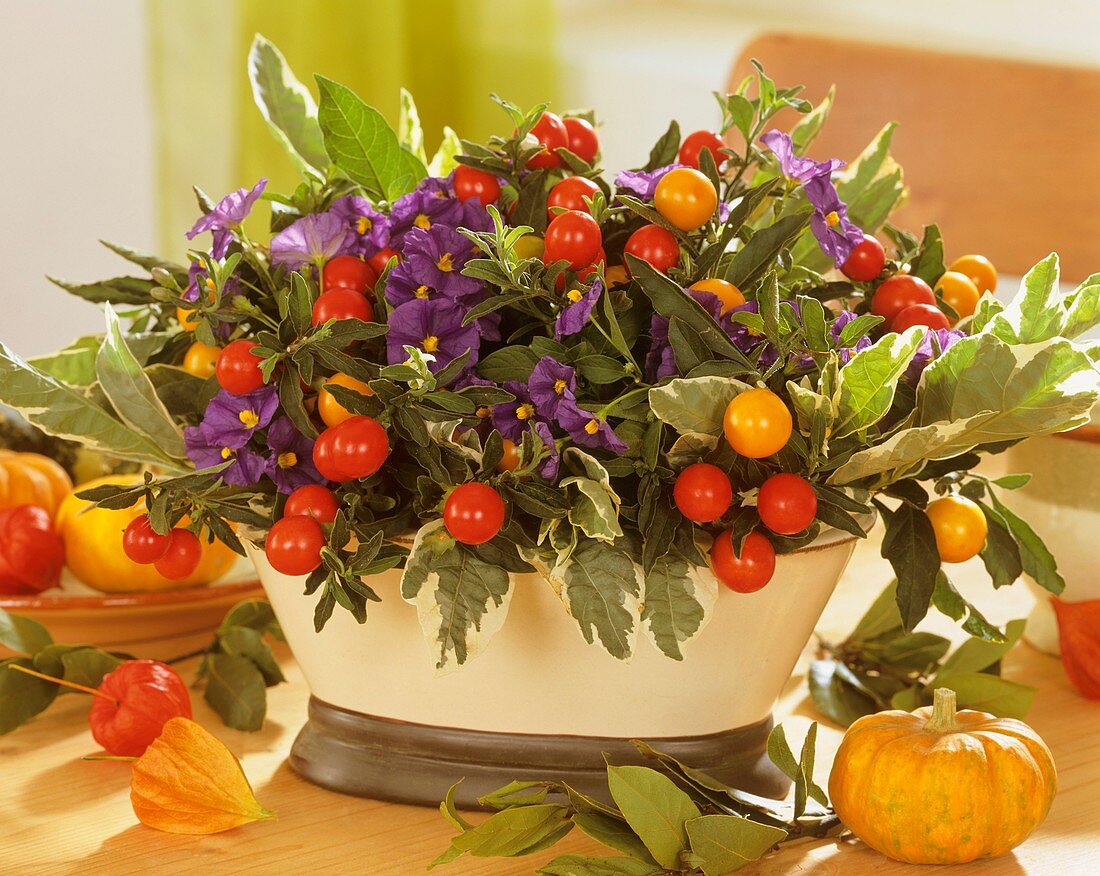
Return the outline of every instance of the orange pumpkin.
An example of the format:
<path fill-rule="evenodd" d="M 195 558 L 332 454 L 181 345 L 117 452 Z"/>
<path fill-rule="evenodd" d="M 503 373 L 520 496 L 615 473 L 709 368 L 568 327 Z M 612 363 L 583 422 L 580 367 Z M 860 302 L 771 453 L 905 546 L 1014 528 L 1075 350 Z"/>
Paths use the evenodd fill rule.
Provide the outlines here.
<path fill-rule="evenodd" d="M 0 509 L 23 504 L 31 504 L 44 508 L 53 519 L 60 504 L 73 488 L 72 481 L 63 467 L 54 460 L 36 453 L 20 453 L 0 449 Z"/>
<path fill-rule="evenodd" d="M 1056 791 L 1056 772 L 1051 753 L 1038 734 L 1021 721 L 968 710 L 955 712 L 955 692 L 941 687 L 935 691 L 935 704 L 912 712 L 887 711 L 857 719 L 847 731 L 835 759 L 829 782 L 829 794 L 840 820 L 867 845 L 895 860 L 918 864 L 951 864 L 1005 854 L 1022 842 L 1045 818 Z"/>

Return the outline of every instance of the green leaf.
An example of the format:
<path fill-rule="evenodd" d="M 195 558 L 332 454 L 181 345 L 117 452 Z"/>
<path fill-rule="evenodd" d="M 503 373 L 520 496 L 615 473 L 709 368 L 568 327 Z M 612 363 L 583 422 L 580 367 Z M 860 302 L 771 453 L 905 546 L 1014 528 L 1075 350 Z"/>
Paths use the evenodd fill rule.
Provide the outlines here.
<path fill-rule="evenodd" d="M 924 632 L 913 632 L 893 638 L 881 649 L 880 656 L 882 662 L 890 665 L 923 672 L 936 663 L 947 653 L 951 645 L 949 640 L 935 634 Z"/>
<path fill-rule="evenodd" d="M 824 805 L 827 801 L 824 792 L 815 784 L 813 776 L 817 730 L 817 725 L 815 721 L 810 727 L 805 738 L 802 752 L 799 759 L 795 759 L 787 741 L 783 726 L 775 726 L 769 735 L 767 743 L 768 758 L 795 783 L 794 814 L 796 819 L 805 814 L 807 799 L 811 797 Z"/>
<path fill-rule="evenodd" d="M 261 729 L 266 712 L 266 687 L 264 677 L 252 660 L 242 656 L 224 653 L 209 654 L 204 663 L 206 682 L 204 697 L 207 702 L 230 728 L 247 731 L 256 731 Z"/>
<path fill-rule="evenodd" d="M 70 650 L 60 655 L 62 670 L 61 676 L 67 681 L 93 688 L 97 688 L 105 675 L 122 665 L 122 660 L 109 653 L 94 647 L 87 647 Z M 35 665 L 39 664 L 36 656 Z"/>
<path fill-rule="evenodd" d="M 430 175 L 436 177 L 448 176 L 457 165 L 456 156 L 461 154 L 462 148 L 461 141 L 455 131 L 448 126 L 444 126 L 442 140 L 428 167 Z"/>
<path fill-rule="evenodd" d="M 1009 622 L 1006 627 L 1004 642 L 993 642 L 972 638 L 964 642 L 950 655 L 941 664 L 934 677 L 937 682 L 945 681 L 955 675 L 982 672 L 1002 659 L 1019 640 L 1027 623 L 1024 619 L 1017 619 Z"/>
<path fill-rule="evenodd" d="M 925 227 L 920 247 L 911 265 L 911 274 L 925 281 L 928 285 L 933 286 L 945 271 L 944 256 L 944 246 L 940 231 L 937 225 L 933 224 Z"/>
<path fill-rule="evenodd" d="M 283 635 L 270 603 L 262 599 L 250 599 L 238 603 L 229 610 L 218 629 L 219 634 L 223 633 L 234 627 L 247 627 L 265 633 L 273 635 L 279 641 L 283 641 Z"/>
<path fill-rule="evenodd" d="M 848 637 L 849 641 L 858 644 L 899 632 L 902 628 L 902 620 L 897 606 L 896 581 L 892 581 L 882 592 L 860 620 Z"/>
<path fill-rule="evenodd" d="M 568 818 L 569 809 L 565 806 L 552 804 L 513 807 L 497 812 L 485 821 L 465 831 L 452 839 L 451 849 L 457 856 L 446 853 L 434 862 L 431 866 L 451 860 L 465 852 L 478 857 L 513 857 L 532 853 L 546 847 L 569 832 L 574 826 Z"/>
<path fill-rule="evenodd" d="M 10 732 L 46 709 L 53 701 L 57 694 L 58 685 L 26 674 L 10 668 L 15 665 L 33 669 L 32 660 L 24 658 L 14 658 L 0 661 L 0 735 Z"/>
<path fill-rule="evenodd" d="M 577 855 L 564 855 L 556 858 L 537 871 L 538 876 L 663 876 L 665 870 L 659 866 L 628 858 L 616 857 L 589 857 Z"/>
<path fill-rule="evenodd" d="M 1005 641 L 1005 635 L 995 626 L 987 621 L 983 615 L 956 590 L 946 575 L 941 569 L 937 576 L 936 586 L 933 595 L 933 603 L 939 611 L 956 621 L 961 620 L 964 614 L 968 615 L 962 626 L 969 635 L 986 641 L 1001 642 Z"/>
<path fill-rule="evenodd" d="M 399 142 L 422 162 L 426 164 L 427 160 L 424 144 L 424 136 L 418 111 L 412 94 L 402 86 L 399 95 L 399 112 L 397 134 Z"/>
<path fill-rule="evenodd" d="M 652 867 L 656 867 L 656 862 L 640 838 L 622 819 L 613 817 L 600 812 L 578 812 L 573 816 L 573 820 L 583 833 L 607 847 L 613 849 Z"/>
<path fill-rule="evenodd" d="M 666 132 L 660 137 L 652 148 L 647 163 L 643 169 L 647 171 L 652 171 L 676 161 L 681 142 L 679 123 L 672 119 Z"/>
<path fill-rule="evenodd" d="M 1059 262 L 1057 254 L 1052 253 L 1029 270 L 1022 279 L 1019 292 L 1005 308 L 1001 316 L 994 321 L 993 330 L 1006 340 L 1019 343 L 1033 343 L 1048 340 L 1059 335 L 1062 330 L 1065 312 L 1060 299 L 1059 286 Z M 1007 325 L 1012 331 L 997 330 Z"/>
<path fill-rule="evenodd" d="M 890 410 L 898 381 L 905 372 L 924 336 L 925 330 L 921 327 L 913 327 L 901 335 L 888 333 L 871 346 L 857 353 L 839 373 L 839 380 L 835 399 L 837 415 L 832 438 L 838 439 L 874 426 Z"/>
<path fill-rule="evenodd" d="M 272 686 L 286 680 L 269 646 L 263 639 L 263 633 L 259 630 L 242 626 L 234 626 L 218 632 L 218 648 L 225 653 L 247 658 L 259 669 L 264 678 L 265 686 Z"/>
<path fill-rule="evenodd" d="M 354 181 L 360 184 L 374 200 L 392 200 L 412 190 L 427 173 L 423 162 L 401 146 L 396 135 L 379 112 L 365 103 L 349 89 L 318 74 L 316 78 L 320 92 L 319 120 L 326 150 L 332 161 Z"/>
<path fill-rule="evenodd" d="M 713 376 L 690 378 L 676 378 L 661 386 L 651 388 L 648 393 L 649 403 L 654 415 L 683 435 L 694 433 L 717 435 L 722 433 L 725 409 L 734 396 L 750 388 L 748 384 L 729 378 Z"/>
<path fill-rule="evenodd" d="M 513 781 L 491 793 L 478 798 L 478 804 L 485 806 L 489 806 L 495 809 L 503 809 L 509 806 L 528 805 L 534 805 L 543 803 L 550 789 L 549 785 L 545 782 L 539 781 Z"/>
<path fill-rule="evenodd" d="M 1100 273 L 1090 276 L 1067 297 L 1068 305 L 1060 334 L 1067 338 L 1075 338 L 1100 324 Z"/>
<path fill-rule="evenodd" d="M 539 360 L 538 355 L 528 346 L 508 346 L 496 350 L 479 361 L 476 370 L 481 377 L 497 382 L 516 381 L 525 381 L 529 379 L 533 369 Z"/>
<path fill-rule="evenodd" d="M 686 824 L 689 820 L 700 817 L 701 813 L 691 798 L 667 777 L 649 768 L 638 766 L 608 766 L 607 771 L 609 788 L 612 798 L 628 823 L 658 863 L 667 869 L 681 869 L 680 855 L 690 847 Z"/>
<path fill-rule="evenodd" d="M 889 561 L 897 578 L 897 603 L 905 631 L 912 630 L 927 612 L 935 586 L 937 573 L 940 567 L 940 559 L 931 522 L 923 511 L 904 501 L 888 518 L 886 531 L 881 548 L 881 555 Z"/>
<path fill-rule="evenodd" d="M 644 593 L 641 620 L 649 637 L 666 656 L 678 660 L 683 660 L 683 647 L 697 635 L 706 623 L 718 597 L 717 584 L 712 575 L 700 574 L 677 551 L 670 551 L 658 559 L 644 576 Z"/>
<path fill-rule="evenodd" d="M 846 727 L 862 716 L 879 711 L 879 707 L 873 698 L 849 683 L 847 676 L 851 674 L 842 663 L 829 659 L 822 659 L 811 662 L 808 678 L 808 686 L 815 706 L 825 715 L 840 725 Z"/>
<path fill-rule="evenodd" d="M 835 85 L 831 85 L 826 95 L 813 110 L 802 117 L 789 131 L 796 154 L 804 155 L 808 147 L 816 137 L 822 128 L 831 110 L 835 97 Z"/>
<path fill-rule="evenodd" d="M 180 463 L 164 454 L 159 446 L 145 435 L 130 428 L 87 395 L 34 368 L 0 342 L 0 402 L 18 410 L 33 424 L 52 436 L 80 442 L 91 449 L 124 459 L 161 465 L 175 472 L 182 471 Z"/>
<path fill-rule="evenodd" d="M 1023 569 L 1040 586 L 1055 595 L 1061 594 L 1065 587 L 1065 580 L 1058 571 L 1055 559 L 1042 540 L 1026 522 L 1001 502 L 996 496 L 992 496 L 993 505 L 1010 531 L 1017 544 Z"/>
<path fill-rule="evenodd" d="M 1021 555 L 1017 544 L 1002 515 L 983 502 L 979 502 L 986 519 L 988 531 L 987 537 L 979 553 L 995 588 L 1009 586 L 1015 582 L 1023 571 Z"/>
<path fill-rule="evenodd" d="M 986 673 L 956 673 L 931 685 L 932 689 L 943 687 L 955 690 L 960 707 L 988 712 L 1000 717 L 1023 719 L 1027 716 L 1036 693 L 1036 688 Z"/>
<path fill-rule="evenodd" d="M 776 260 L 782 250 L 790 246 L 808 224 L 813 211 L 806 210 L 784 216 L 770 226 L 758 230 L 744 246 L 736 252 L 726 271 L 725 279 L 741 289 L 747 289 L 770 269 L 776 265 Z"/>
<path fill-rule="evenodd" d="M 480 560 L 477 555 L 452 541 L 443 527 L 442 520 L 436 519 L 422 526 L 414 540 L 402 578 L 402 598 L 417 606 L 418 617 L 425 637 L 433 646 L 435 669 L 454 669 L 476 656 L 503 624 L 512 592 L 511 577 L 504 568 Z"/>
<path fill-rule="evenodd" d="M 562 599 L 579 626 L 586 641 L 591 644 L 597 635 L 604 648 L 614 657 L 624 660 L 631 656 L 639 622 L 640 575 L 631 557 L 617 548 L 604 542 L 582 537 L 569 557 L 556 563 L 550 572 L 550 578 L 559 584 Z"/>
<path fill-rule="evenodd" d="M 95 369 L 96 356 L 104 338 L 98 335 L 89 335 L 78 339 L 68 346 L 56 352 L 27 360 L 31 366 L 71 386 L 86 388 L 97 381 Z M 128 334 L 125 341 L 140 363 L 144 365 L 149 357 L 162 349 L 170 336 L 164 332 Z"/>
<path fill-rule="evenodd" d="M 29 618 L 10 614 L 0 608 L 0 644 L 15 652 L 32 657 L 54 642 L 44 626 Z"/>
<path fill-rule="evenodd" d="M 617 496 L 608 488 L 593 479 L 584 477 L 570 477 L 561 480 L 558 485 L 562 489 L 575 488 L 576 492 L 571 492 L 572 504 L 569 514 L 569 520 L 591 538 L 612 542 L 624 534 L 619 521 Z"/>
<path fill-rule="evenodd" d="M 714 814 L 702 816 L 689 820 L 686 824 L 691 850 L 699 858 L 698 865 L 706 876 L 720 876 L 733 872 L 762 857 L 776 845 L 787 837 L 787 832 L 779 828 L 757 823 L 735 815 Z"/>
<path fill-rule="evenodd" d="M 897 123 L 889 123 L 881 130 L 856 160 L 844 170 L 837 185 L 838 195 L 847 205 L 850 220 L 868 234 L 875 233 L 892 212 L 907 196 L 901 169 L 889 152 L 891 141 Z"/>
<path fill-rule="evenodd" d="M 100 303 L 110 302 L 116 304 L 137 305 L 149 305 L 151 298 L 150 294 L 155 282 L 147 278 L 119 277 L 88 284 L 77 284 L 47 275 L 48 280 L 71 294 L 91 302 Z"/>
<path fill-rule="evenodd" d="M 118 318 L 108 303 L 105 307 L 107 331 L 95 361 L 96 371 L 101 389 L 123 422 L 133 430 L 145 435 L 168 455 L 177 459 L 187 458 L 182 432 L 158 397 L 155 388 L 123 336 Z"/>
<path fill-rule="evenodd" d="M 322 176 L 329 164 L 317 115 L 317 107 L 310 92 L 294 75 L 280 51 L 262 35 L 256 34 L 248 56 L 248 71 L 254 100 L 275 138 L 282 145 L 298 168 Z"/>

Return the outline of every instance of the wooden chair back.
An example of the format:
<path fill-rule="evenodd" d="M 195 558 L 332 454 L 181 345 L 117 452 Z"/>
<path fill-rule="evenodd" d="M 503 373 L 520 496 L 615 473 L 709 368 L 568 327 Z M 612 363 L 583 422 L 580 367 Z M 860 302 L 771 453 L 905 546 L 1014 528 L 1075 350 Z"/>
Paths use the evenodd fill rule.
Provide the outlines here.
<path fill-rule="evenodd" d="M 808 152 L 815 158 L 855 158 L 886 121 L 899 121 L 892 151 L 903 168 L 910 195 L 895 221 L 912 229 L 936 221 L 944 232 L 948 259 L 971 251 L 988 255 L 1002 273 L 1019 275 L 1053 250 L 1060 253 L 1063 280 L 1076 282 L 1100 269 L 1100 70 L 946 53 L 816 36 L 776 33 L 763 35 L 751 42 L 734 64 L 730 80 L 731 91 L 751 71 L 750 58 L 761 60 L 767 73 L 781 85 L 805 84 L 805 96 L 816 103 L 834 82 L 838 92 L 829 122 Z M 786 130 L 796 117 L 791 112 L 777 118 L 777 126 Z"/>

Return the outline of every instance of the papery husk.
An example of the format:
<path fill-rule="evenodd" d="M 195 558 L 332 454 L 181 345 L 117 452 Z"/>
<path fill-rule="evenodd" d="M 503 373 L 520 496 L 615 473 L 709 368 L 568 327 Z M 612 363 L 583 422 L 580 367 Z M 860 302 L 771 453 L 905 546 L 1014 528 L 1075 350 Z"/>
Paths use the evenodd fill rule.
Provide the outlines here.
<path fill-rule="evenodd" d="M 1061 657 L 1066 673 L 1074 687 L 1086 698 L 1100 701 L 1100 600 L 1069 602 L 1052 597 L 1052 602 L 1058 622 Z"/>
<path fill-rule="evenodd" d="M 232 829 L 256 820 L 271 818 L 275 814 L 259 804 L 237 758 L 214 736 L 192 720 L 177 717 L 167 721 L 160 736 L 133 765 L 131 799 L 134 812 L 143 824 L 170 833 L 197 835 L 210 834 Z"/>

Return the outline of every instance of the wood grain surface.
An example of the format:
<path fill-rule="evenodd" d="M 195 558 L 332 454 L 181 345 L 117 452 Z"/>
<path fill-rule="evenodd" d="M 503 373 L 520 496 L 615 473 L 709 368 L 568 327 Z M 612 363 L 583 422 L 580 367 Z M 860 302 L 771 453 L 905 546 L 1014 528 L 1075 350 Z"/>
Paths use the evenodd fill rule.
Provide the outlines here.
<path fill-rule="evenodd" d="M 452 830 L 436 810 L 398 806 L 328 793 L 299 780 L 285 765 L 285 755 L 304 716 L 308 692 L 292 659 L 285 651 L 280 654 L 289 683 L 269 690 L 269 717 L 263 730 L 254 734 L 226 730 L 200 699 L 196 701 L 196 718 L 219 735 L 240 758 L 261 802 L 278 813 L 277 819 L 205 838 L 162 834 L 137 823 L 128 801 L 129 767 L 125 763 L 81 761 L 81 756 L 97 752 L 85 722 L 87 699 L 67 695 L 48 713 L 0 740 L 0 874 L 165 874 L 324 873 L 419 874 L 447 846 Z M 954 876 L 1006 876 L 1022 874 L 1100 874 L 1100 704 L 1081 699 L 1069 685 L 1058 661 L 1021 644 L 1005 658 L 1005 676 L 1040 688 L 1029 720 L 1055 752 L 1061 787 L 1048 820 L 1011 856 L 952 868 L 916 867 L 892 862 L 856 842 L 813 841 L 788 848 L 739 872 L 753 876 L 780 874 L 912 876 L 949 872 Z M 861 545 L 818 629 L 827 637 L 845 634 L 888 579 L 888 566 L 878 555 L 877 537 Z M 964 564 L 953 576 L 963 591 L 997 622 L 1024 615 L 1032 600 L 1021 582 L 994 595 L 979 564 Z M 606 853 L 576 830 L 554 849 L 530 857 L 506 861 L 464 858 L 435 872 L 446 874 L 528 874 L 559 853 Z M 797 744 L 815 713 L 806 695 L 804 672 L 813 650 L 810 646 L 785 690 L 776 714 Z M 823 721 L 819 738 L 818 781 L 824 785 L 842 731 Z M 954 632 L 951 623 L 935 617 L 925 627 L 938 632 Z"/>

